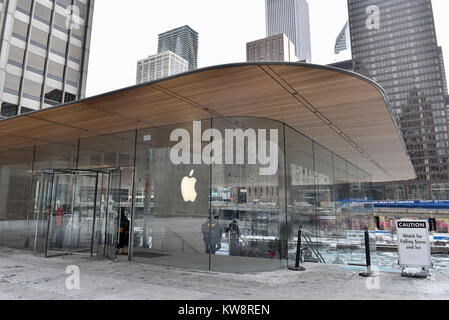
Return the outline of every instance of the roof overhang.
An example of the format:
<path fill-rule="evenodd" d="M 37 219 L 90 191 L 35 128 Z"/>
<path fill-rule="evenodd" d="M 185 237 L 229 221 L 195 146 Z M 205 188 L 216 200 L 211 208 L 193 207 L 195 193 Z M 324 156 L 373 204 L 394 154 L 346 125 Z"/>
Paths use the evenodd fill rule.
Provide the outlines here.
<path fill-rule="evenodd" d="M 375 182 L 415 179 L 416 175 L 397 127 L 389 111 L 386 95 L 382 88 L 374 82 L 360 75 L 336 68 L 300 63 L 246 63 L 211 67 L 89 98 L 73 103 L 62 105 L 0 121 L 0 152 L 7 152 L 12 149 L 23 149 L 39 145 L 102 135 L 218 117 L 261 117 L 283 122 L 372 175 Z"/>

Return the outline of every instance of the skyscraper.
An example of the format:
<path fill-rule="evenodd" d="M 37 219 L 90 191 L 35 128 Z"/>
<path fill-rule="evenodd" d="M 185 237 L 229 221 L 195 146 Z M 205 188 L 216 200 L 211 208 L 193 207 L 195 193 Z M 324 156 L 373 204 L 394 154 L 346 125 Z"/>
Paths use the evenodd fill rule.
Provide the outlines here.
<path fill-rule="evenodd" d="M 375 80 L 386 90 L 390 103 L 391 112 L 397 123 L 420 181 L 435 181 L 448 180 L 449 139 L 448 134 L 448 111 L 445 105 L 445 80 L 443 76 L 441 53 L 437 43 L 431 0 L 397 0 L 393 1 L 381 0 L 348 0 L 351 41 L 354 70 Z"/>
<path fill-rule="evenodd" d="M 137 64 L 137 68 L 136 83 L 139 84 L 146 82 L 152 81 L 175 75 L 180 73 L 188 71 L 188 62 L 174 53 L 170 51 L 165 52 L 150 56 L 148 58 L 140 60 Z"/>
<path fill-rule="evenodd" d="M 334 49 L 334 53 L 337 55 L 342 52 L 345 51 L 351 51 L 350 33 L 349 22 L 347 22 L 338 36 L 336 40 L 335 48 Z"/>
<path fill-rule="evenodd" d="M 296 56 L 302 61 L 311 62 L 311 46 L 310 33 L 309 10 L 309 6 L 306 0 L 266 0 L 266 36 L 268 37 L 284 33 L 290 41 L 292 41 L 296 48 Z"/>
<path fill-rule="evenodd" d="M 68 0 L 46 1 L 18 0 L 0 1 L 0 93 L 1 115 L 7 117 L 12 116 L 79 99 L 85 96 L 87 72 L 90 48 L 90 39 L 94 4 L 94 0 Z"/>
<path fill-rule="evenodd" d="M 291 41 L 283 34 L 278 35 L 274 36 L 247 43 L 247 62 L 259 62 L 263 61 L 272 62 L 297 62 L 298 60 L 295 54 L 295 47 Z"/>
<path fill-rule="evenodd" d="M 189 62 L 189 71 L 194 70 L 198 68 L 198 33 L 188 26 L 185 26 L 168 31 L 159 35 L 158 48 L 158 53 L 163 53 L 168 50 L 176 54 Z"/>

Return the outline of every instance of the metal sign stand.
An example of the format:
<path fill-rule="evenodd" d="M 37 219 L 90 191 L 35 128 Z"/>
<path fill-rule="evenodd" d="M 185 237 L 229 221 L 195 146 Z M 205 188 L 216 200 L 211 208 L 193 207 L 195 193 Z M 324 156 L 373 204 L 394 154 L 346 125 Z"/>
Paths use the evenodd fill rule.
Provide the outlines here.
<path fill-rule="evenodd" d="M 305 271 L 306 269 L 302 266 L 300 265 L 301 259 L 301 250 L 302 230 L 302 226 L 299 226 L 298 235 L 297 247 L 296 258 L 295 267 L 289 267 L 289 270 L 294 271 Z"/>

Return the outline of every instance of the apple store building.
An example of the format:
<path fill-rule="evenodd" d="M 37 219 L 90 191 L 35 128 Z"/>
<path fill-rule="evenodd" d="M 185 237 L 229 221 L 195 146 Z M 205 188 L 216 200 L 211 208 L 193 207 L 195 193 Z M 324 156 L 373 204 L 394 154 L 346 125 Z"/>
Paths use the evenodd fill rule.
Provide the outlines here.
<path fill-rule="evenodd" d="M 382 88 L 362 76 L 335 68 L 299 63 L 245 63 L 211 67 L 18 116 L 0 121 L 0 246 L 18 248 L 46 257 L 77 255 L 117 261 L 128 260 L 166 266 L 222 272 L 253 272 L 274 270 L 295 264 L 299 228 L 302 227 L 302 256 L 305 261 L 321 263 L 364 264 L 363 230 L 375 228 L 373 208 L 369 203 L 372 182 L 415 179 L 415 173 L 396 125 L 389 111 L 387 98 Z"/>

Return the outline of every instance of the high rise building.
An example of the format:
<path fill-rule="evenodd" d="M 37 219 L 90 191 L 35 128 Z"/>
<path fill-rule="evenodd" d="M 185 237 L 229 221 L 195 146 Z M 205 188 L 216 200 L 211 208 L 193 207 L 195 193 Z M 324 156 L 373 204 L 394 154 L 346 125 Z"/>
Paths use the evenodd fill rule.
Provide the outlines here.
<path fill-rule="evenodd" d="M 189 71 L 194 70 L 198 68 L 198 33 L 188 26 L 185 26 L 168 31 L 159 35 L 158 48 L 158 53 L 163 53 L 168 50 L 176 54 L 189 62 Z"/>
<path fill-rule="evenodd" d="M 335 48 L 334 49 L 334 53 L 337 55 L 344 51 L 351 51 L 351 44 L 350 33 L 349 22 L 347 22 L 338 36 L 336 40 Z"/>
<path fill-rule="evenodd" d="M 431 0 L 348 0 L 352 52 L 354 71 L 367 76 L 379 83 L 386 90 L 392 115 L 397 122 L 417 174 L 419 181 L 440 181 L 449 179 L 448 168 L 449 162 L 448 111 L 445 105 L 445 81 L 443 77 L 441 49 L 438 47 Z M 377 13 L 379 25 L 375 24 Z"/>
<path fill-rule="evenodd" d="M 89 59 L 91 30 L 94 4 L 94 0 L 58 0 L 54 1 L 42 0 L 37 1 L 29 0 L 0 0 L 0 94 L 1 116 L 8 117 L 79 99 L 85 96 L 88 61 Z"/>
<path fill-rule="evenodd" d="M 295 47 L 291 41 L 284 34 L 280 34 L 275 36 L 270 37 L 247 43 L 247 62 L 259 62 L 263 61 L 270 62 L 298 62 L 298 59 L 295 54 Z"/>
<path fill-rule="evenodd" d="M 167 52 L 157 54 L 141 60 L 137 64 L 137 70 L 136 83 L 139 84 L 164 78 L 188 71 L 188 62 L 174 53 L 170 51 L 165 51 Z"/>
<path fill-rule="evenodd" d="M 440 66 L 440 70 L 443 84 L 444 94 L 447 95 L 448 95 L 447 81 L 446 74 L 445 66 L 444 61 L 444 57 L 443 52 L 441 47 L 438 47 L 439 60 Z"/>
<path fill-rule="evenodd" d="M 312 62 L 310 33 L 309 6 L 306 0 L 266 0 L 266 36 L 268 37 L 280 34 L 285 34 L 288 38 L 295 45 L 296 51 L 296 55 L 300 61 Z"/>

